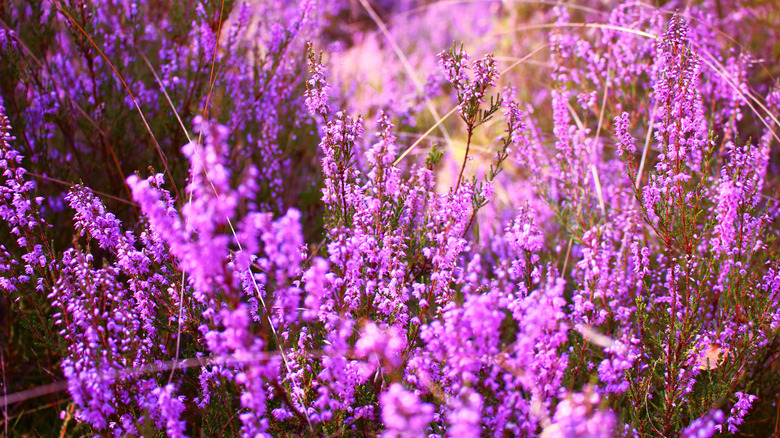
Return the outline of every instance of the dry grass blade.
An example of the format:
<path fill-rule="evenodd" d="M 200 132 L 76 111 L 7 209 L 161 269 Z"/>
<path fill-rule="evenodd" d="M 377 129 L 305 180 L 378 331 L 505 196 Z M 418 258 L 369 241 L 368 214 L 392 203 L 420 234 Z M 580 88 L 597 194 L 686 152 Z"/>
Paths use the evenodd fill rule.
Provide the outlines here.
<path fill-rule="evenodd" d="M 525 60 L 525 64 L 529 65 L 533 65 L 546 68 L 552 69 L 553 65 L 549 61 L 545 61 Z M 513 57 L 499 56 L 495 56 L 494 59 L 500 62 L 511 62 L 513 63 L 517 61 L 517 58 Z"/>
<path fill-rule="evenodd" d="M 98 380 L 102 381 L 135 378 L 148 374 L 154 374 L 169 371 L 175 368 L 181 369 L 196 368 L 212 365 L 236 366 L 266 362 L 277 357 L 285 357 L 288 353 L 281 348 L 276 352 L 259 352 L 244 354 L 239 358 L 234 355 L 204 356 L 155 363 L 133 368 L 118 370 L 112 370 L 98 374 Z M 68 390 L 68 382 L 64 380 L 57 382 L 5 395 L 0 406 L 4 407 L 30 399 Z M 500 353 L 494 355 L 470 354 L 458 354 L 452 358 L 467 358 L 492 361 L 518 376 L 523 375 L 526 371 L 512 367 L 508 367 L 505 362 L 516 342 L 504 348 Z M 353 350 L 337 351 L 308 350 L 304 351 L 294 351 L 297 356 L 310 359 L 321 359 L 326 356 L 337 355 L 343 355 L 352 361 L 358 359 Z M 611 345 L 611 339 L 597 332 L 586 328 L 582 330 L 586 333 L 586 337 L 597 345 Z M 576 328 L 579 332 L 584 326 Z"/>
<path fill-rule="evenodd" d="M 643 31 L 626 27 L 613 25 L 602 23 L 546 23 L 542 24 L 536 24 L 521 26 L 515 28 L 507 31 L 498 32 L 490 34 L 490 36 L 501 37 L 509 33 L 520 31 L 556 28 L 571 28 L 594 29 L 603 29 L 619 31 L 633 34 L 653 39 L 657 38 L 658 35 Z"/>
<path fill-rule="evenodd" d="M 478 4 L 482 3 L 489 4 L 496 4 L 495 0 L 441 0 L 413 8 L 408 11 L 402 12 L 397 15 L 400 19 L 415 14 L 421 13 L 433 8 L 472 4 Z M 508 7 L 512 7 L 514 3 L 527 4 L 534 4 L 554 6 L 563 6 L 569 9 L 573 9 L 598 14 L 605 14 L 605 12 L 600 10 L 575 4 L 563 4 L 559 1 L 531 0 L 502 0 L 502 4 L 508 4 Z"/>
<path fill-rule="evenodd" d="M 209 105 L 216 80 L 216 58 L 223 22 L 222 18 L 224 13 L 224 0 L 221 3 L 219 21 L 212 60 L 209 82 L 209 87 L 203 112 L 204 119 L 208 119 Z M 266 310 L 265 314 L 274 339 L 279 348 L 280 355 L 288 372 L 291 372 L 291 368 L 268 311 L 267 306 L 254 276 L 250 271 L 249 276 L 252 281 L 253 287 L 262 305 Z M 179 313 L 175 357 L 172 363 L 169 376 L 169 384 L 172 380 L 173 375 L 179 363 L 181 328 L 183 316 L 182 312 L 183 306 L 185 273 L 183 270 L 179 298 Z M 184 132 L 189 141 L 191 140 L 169 96 L 148 60 L 144 58 L 166 97 Z M 240 251 L 243 250 L 231 219 L 226 217 L 227 224 Z M 221 196 L 206 172 L 205 176 L 216 198 Z M 303 413 L 310 429 L 313 433 L 313 426 L 305 408 Z M 203 133 L 201 130 L 196 141 L 198 146 L 202 145 Z M 195 147 L 194 151 L 196 158 L 199 153 L 199 147 Z M 191 205 L 192 199 L 192 192 L 187 200 Z M 194 174 L 189 177 L 194 178 Z M 189 215 L 186 220 L 189 221 Z"/>
<path fill-rule="evenodd" d="M 593 344 L 603 348 L 609 348 L 616 344 L 614 340 L 589 326 L 582 324 L 577 324 L 574 329 L 583 336 L 584 339 Z"/>
<path fill-rule="evenodd" d="M 646 164 L 648 154 L 653 133 L 653 119 L 655 111 L 655 107 L 649 113 L 648 120 L 648 126 L 647 133 L 645 137 L 645 142 L 637 173 L 635 178 L 634 185 L 638 188 L 641 181 L 643 171 Z"/>
<path fill-rule="evenodd" d="M 723 79 L 733 89 L 735 93 L 741 97 L 761 122 L 769 131 L 775 140 L 780 144 L 780 139 L 770 124 L 766 122 L 765 117 L 770 119 L 780 128 L 780 122 L 773 112 L 768 108 L 750 92 L 745 93 L 740 88 L 726 72 L 725 74 L 725 69 L 721 63 L 716 59 L 706 50 L 700 50 L 706 57 L 700 57 L 705 63 Z M 765 112 L 764 116 L 755 108 L 751 101 L 759 107 Z"/>
<path fill-rule="evenodd" d="M 603 97 L 599 117 L 597 129 L 593 141 L 593 148 L 595 148 L 599 139 L 601 129 L 602 129 L 607 100 L 609 92 L 609 86 L 611 74 L 611 70 L 608 70 L 605 84 Z M 596 189 L 600 208 L 604 217 L 606 218 L 606 210 L 598 171 L 595 164 L 591 163 L 590 168 Z"/>
<path fill-rule="evenodd" d="M 39 386 L 26 390 L 20 391 L 10 394 L 4 395 L 3 400 L 3 406 L 6 410 L 8 406 L 26 400 L 64 391 L 69 387 L 67 381 L 60 381 L 53 383 Z"/>
<path fill-rule="evenodd" d="M 159 86 L 166 99 L 184 134 L 188 141 L 188 143 L 192 141 L 186 128 L 167 91 L 164 85 L 159 77 L 156 72 L 154 68 L 148 59 L 144 54 L 139 52 L 139 54 L 145 62 L 149 68 L 152 74 Z"/>
<path fill-rule="evenodd" d="M 169 385 L 172 381 L 174 373 L 176 369 L 176 364 L 179 358 L 181 345 L 181 330 L 183 319 L 184 297 L 184 293 L 186 277 L 186 273 L 183 269 L 180 283 L 179 300 L 179 305 L 177 321 L 178 324 L 174 360 L 174 364 L 169 375 L 168 381 Z M 158 76 L 154 68 L 145 55 L 139 53 L 149 68 L 164 95 L 182 130 L 189 143 L 192 142 L 188 132 L 164 85 Z M 192 199 L 192 193 L 190 192 L 187 201 L 191 209 Z M 187 222 L 186 227 L 189 228 L 189 216 L 187 216 Z"/>
<path fill-rule="evenodd" d="M 499 76 L 506 74 L 517 66 L 527 61 L 527 60 L 546 48 L 549 47 L 549 43 L 546 43 L 536 49 L 523 57 L 517 60 L 506 68 L 500 72 Z"/>
<path fill-rule="evenodd" d="M 457 111 L 458 107 L 455 107 L 449 111 L 440 121 L 435 124 L 430 128 L 421 136 L 408 148 L 393 162 L 393 166 L 397 165 L 403 159 L 413 150 L 431 133 L 438 128 L 439 125 L 456 111 Z"/>
<path fill-rule="evenodd" d="M 3 421 L 3 428 L 5 432 L 4 438 L 8 436 L 8 424 L 12 424 L 12 428 L 16 426 L 18 422 L 22 417 L 37 413 L 46 410 L 55 408 L 59 405 L 70 402 L 70 396 L 56 401 L 43 404 L 29 409 L 25 409 L 18 412 L 4 420 Z M 68 412 L 66 412 L 66 416 L 60 429 L 59 438 L 64 438 L 67 430 L 67 426 L 70 420 L 68 416 Z M 27 437 L 31 435 L 21 435 Z"/>
<path fill-rule="evenodd" d="M 263 352 L 249 355 L 244 355 L 239 359 L 232 355 L 216 356 L 208 356 L 160 362 L 140 367 L 122 370 L 113 370 L 99 374 L 98 379 L 103 381 L 120 379 L 140 376 L 151 373 L 159 373 L 177 368 L 181 369 L 199 367 L 216 364 L 221 365 L 241 365 L 256 362 L 266 362 L 277 355 L 271 353 Z M 27 400 L 68 390 L 68 380 L 60 381 L 9 394 L 4 394 L 2 405 L 4 407 Z M 316 358 L 320 357 L 325 353 L 319 352 L 307 352 L 306 356 Z"/>
<path fill-rule="evenodd" d="M 576 112 L 576 109 L 572 106 L 570 102 L 567 101 L 566 104 L 567 104 L 567 108 L 572 118 L 580 131 L 584 130 L 585 126 L 581 119 L 579 117 Z"/>
<path fill-rule="evenodd" d="M 590 169 L 594 182 L 599 203 L 599 207 L 605 219 L 607 215 L 603 195 L 603 194 L 599 176 L 598 171 L 595 164 L 591 164 Z"/>
<path fill-rule="evenodd" d="M 636 5 L 654 10 L 656 12 L 670 16 L 677 15 L 684 17 L 688 20 L 699 23 L 699 24 L 704 26 L 709 30 L 728 40 L 733 44 L 740 48 L 742 52 L 748 53 L 750 52 L 749 48 L 741 43 L 731 35 L 725 32 L 719 28 L 711 25 L 711 22 L 706 19 L 704 20 L 694 16 L 685 11 L 675 10 L 664 10 L 655 6 L 641 2 L 635 2 Z M 767 67 L 763 60 L 755 60 L 755 62 L 761 66 L 764 71 L 772 80 L 772 83 L 776 81 L 775 77 Z M 747 8 L 741 10 L 746 13 Z"/>
<path fill-rule="evenodd" d="M 211 356 L 196 357 L 155 363 L 139 367 L 121 370 L 112 370 L 98 375 L 98 380 L 105 381 L 136 377 L 152 373 L 159 373 L 177 368 L 182 369 L 200 367 L 210 365 L 242 365 L 261 362 L 266 362 L 276 357 L 276 353 L 261 352 L 243 355 L 239 359 L 233 355 Z M 4 407 L 30 399 L 68 390 L 68 380 L 60 381 L 9 394 L 4 394 L 3 400 L 0 406 Z M 306 357 L 315 359 L 323 357 L 325 353 L 321 351 L 309 351 L 305 353 L 296 353 Z M 285 355 L 284 351 L 280 349 L 278 354 Z M 351 353 L 347 352 L 347 356 L 354 357 Z"/>
<path fill-rule="evenodd" d="M 360 2 L 392 47 L 396 55 L 399 59 L 410 78 L 414 83 L 419 93 L 424 93 L 424 87 L 407 58 L 385 24 L 378 15 L 370 4 L 365 0 L 360 0 Z M 426 106 L 436 122 L 435 127 L 439 127 L 443 136 L 447 141 L 448 146 L 451 147 L 450 137 L 446 130 L 442 125 L 443 120 L 439 115 L 436 109 L 428 97 L 424 95 Z"/>
<path fill-rule="evenodd" d="M 567 247 L 567 249 L 566 253 L 564 257 L 564 263 L 561 271 L 562 275 L 565 275 L 572 248 L 573 242 L 573 237 L 570 237 Z"/>
<path fill-rule="evenodd" d="M 177 321 L 177 333 L 174 358 L 168 380 L 169 385 L 172 382 L 179 358 L 181 345 L 181 329 L 183 320 L 184 294 L 186 277 L 186 273 L 183 269 L 180 282 L 179 301 L 179 307 Z M 210 70 L 209 83 L 209 89 L 207 93 L 205 105 L 203 109 L 203 117 L 208 118 L 209 105 L 216 79 L 215 71 L 216 61 L 223 21 L 222 19 L 224 11 L 224 0 L 222 0 L 220 7 L 220 13 L 218 23 L 217 34 L 214 42 L 213 53 Z M 142 55 L 165 96 L 181 127 L 188 141 L 192 141 L 178 113 L 163 84 L 160 80 L 151 64 L 146 57 Z M 209 180 L 213 191 L 218 199 L 219 195 L 213 183 Z M 197 141 L 199 147 L 202 143 L 202 132 L 200 132 Z M 191 206 L 192 202 L 192 193 L 190 192 L 187 203 Z M 185 227 L 189 229 L 189 214 L 186 219 L 186 223 Z M 198 154 L 198 149 L 196 146 L 193 153 Z M 190 180 L 194 180 L 194 175 L 190 173 Z M 208 181 L 208 173 L 206 177 Z"/>
<path fill-rule="evenodd" d="M 213 53 L 210 70 L 209 81 L 209 89 L 206 98 L 206 102 L 203 111 L 203 115 L 204 119 L 207 119 L 209 114 L 209 108 L 211 99 L 216 81 L 216 60 L 220 41 L 223 22 L 224 7 L 225 5 L 224 0 L 221 0 L 220 11 L 217 30 L 217 34 L 215 39 Z M 203 135 L 199 135 L 198 144 L 200 144 Z"/>

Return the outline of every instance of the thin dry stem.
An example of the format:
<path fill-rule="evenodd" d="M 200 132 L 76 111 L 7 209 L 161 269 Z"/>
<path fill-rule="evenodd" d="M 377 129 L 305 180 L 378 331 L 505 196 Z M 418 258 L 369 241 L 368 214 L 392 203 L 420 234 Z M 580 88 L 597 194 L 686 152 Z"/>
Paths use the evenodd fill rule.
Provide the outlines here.
<path fill-rule="evenodd" d="M 133 201 L 125 199 L 100 191 L 89 188 L 90 192 L 96 195 L 114 200 L 118 202 L 124 203 L 132 206 L 137 208 L 139 205 Z M 25 174 L 41 179 L 72 187 L 74 183 L 69 182 L 55 178 L 31 172 L 26 172 Z"/>
<path fill-rule="evenodd" d="M 652 137 L 653 125 L 653 117 L 655 110 L 654 108 L 650 113 L 650 115 L 648 118 L 648 128 L 647 133 L 645 138 L 645 142 L 642 155 L 636 176 L 634 183 L 635 187 L 639 188 L 644 167 L 646 163 L 648 153 Z"/>
<path fill-rule="evenodd" d="M 611 70 L 608 70 L 601 107 L 600 110 L 599 119 L 596 132 L 593 141 L 593 148 L 595 148 L 599 139 L 601 129 L 603 125 L 603 122 L 609 90 L 609 82 L 611 75 Z M 590 167 L 597 193 L 600 208 L 606 220 L 606 210 L 598 171 L 595 164 L 591 163 Z"/>

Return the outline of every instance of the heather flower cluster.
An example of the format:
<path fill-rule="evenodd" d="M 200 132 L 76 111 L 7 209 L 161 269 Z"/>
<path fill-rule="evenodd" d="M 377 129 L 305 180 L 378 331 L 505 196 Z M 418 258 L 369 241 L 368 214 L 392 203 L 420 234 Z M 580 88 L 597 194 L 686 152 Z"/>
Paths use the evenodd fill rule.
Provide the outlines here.
<path fill-rule="evenodd" d="M 777 433 L 780 386 L 780 151 L 780 72 L 776 58 L 780 10 L 765 2 L 710 0 L 657 4 L 623 0 L 561 3 L 306 0 L 206 2 L 14 0 L 0 4 L 0 363 L 4 436 L 232 436 L 535 437 L 554 438 L 768 436 Z"/>

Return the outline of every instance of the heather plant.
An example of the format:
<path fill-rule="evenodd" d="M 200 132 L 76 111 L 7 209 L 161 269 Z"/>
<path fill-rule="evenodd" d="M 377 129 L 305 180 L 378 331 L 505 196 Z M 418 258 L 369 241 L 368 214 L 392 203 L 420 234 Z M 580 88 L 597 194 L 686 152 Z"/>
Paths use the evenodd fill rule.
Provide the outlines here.
<path fill-rule="evenodd" d="M 780 326 L 780 274 L 777 146 L 780 106 L 774 48 L 735 24 L 742 15 L 758 23 L 778 12 L 770 6 L 723 1 L 656 5 L 634 2 L 534 5 L 491 2 L 486 8 L 430 2 L 198 2 L 194 3 L 50 1 L 0 4 L 0 235 L 3 401 L 4 435 L 117 436 L 371 436 L 709 437 L 723 435 L 776 436 Z M 416 44 L 408 30 L 429 21 L 455 24 Z M 369 49 L 382 80 L 349 61 Z M 458 19 L 466 11 L 477 11 L 471 26 Z M 506 30 L 528 39 L 508 45 Z M 453 34 L 475 39 L 452 43 Z"/>

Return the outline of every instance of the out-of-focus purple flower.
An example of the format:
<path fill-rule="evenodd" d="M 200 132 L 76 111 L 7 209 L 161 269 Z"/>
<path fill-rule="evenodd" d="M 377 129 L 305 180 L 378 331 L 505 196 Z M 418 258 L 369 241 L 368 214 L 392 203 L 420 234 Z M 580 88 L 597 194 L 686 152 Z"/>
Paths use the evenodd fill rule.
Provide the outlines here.
<path fill-rule="evenodd" d="M 425 437 L 428 425 L 433 420 L 434 406 L 429 403 L 421 402 L 415 393 L 407 390 L 399 383 L 393 383 L 387 390 L 379 395 L 379 399 L 382 410 L 382 419 L 385 429 L 381 436 L 388 438 L 415 437 Z"/>
<path fill-rule="evenodd" d="M 626 371 L 630 370 L 634 364 L 638 356 L 635 345 L 627 345 L 620 341 L 615 341 L 613 345 L 605 348 L 604 352 L 608 355 L 598 366 L 599 379 L 606 384 L 605 388 L 606 392 L 611 393 L 621 394 L 627 391 L 630 383 L 626 377 Z"/>
<path fill-rule="evenodd" d="M 449 411 L 446 416 L 450 426 L 448 430 L 448 435 L 453 437 L 474 438 L 480 438 L 482 431 L 481 423 L 482 417 L 482 406 L 483 400 L 481 395 L 468 388 L 462 388 L 459 394 L 451 399 L 448 403 Z"/>
<path fill-rule="evenodd" d="M 600 399 L 597 393 L 587 391 L 583 393 L 575 393 L 568 396 L 558 404 L 552 419 L 552 424 L 545 428 L 540 437 L 545 438 L 609 438 L 613 436 L 613 429 L 616 423 L 615 414 L 610 410 L 603 410 L 598 407 Z"/>
<path fill-rule="evenodd" d="M 360 337 L 355 344 L 355 354 L 357 357 L 366 358 L 376 366 L 380 365 L 379 361 L 388 364 L 392 367 L 397 367 L 400 363 L 402 359 L 401 354 L 406 345 L 406 341 L 402 334 L 401 330 L 395 326 L 383 328 L 372 322 L 368 322 L 364 327 Z"/>
<path fill-rule="evenodd" d="M 682 431 L 681 438 L 711 438 L 715 433 L 720 431 L 721 425 L 724 419 L 724 414 L 720 409 L 715 411 L 711 411 L 704 416 L 695 420 L 687 427 Z"/>

